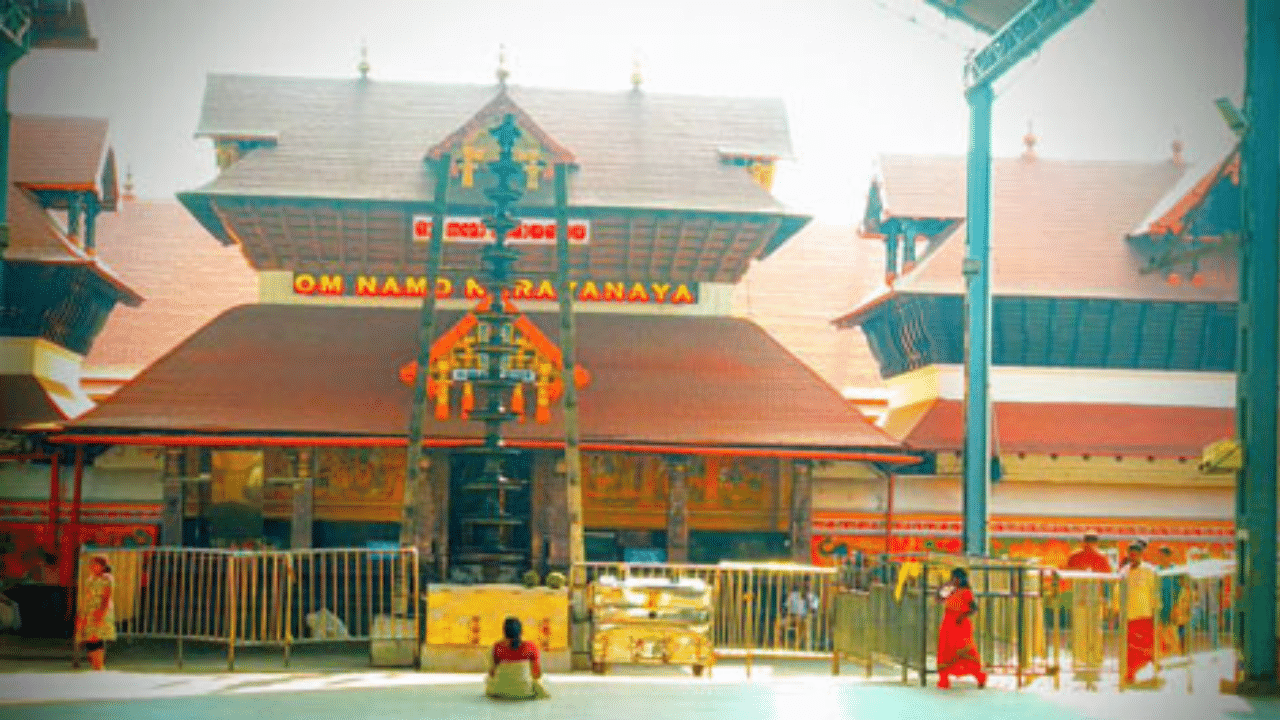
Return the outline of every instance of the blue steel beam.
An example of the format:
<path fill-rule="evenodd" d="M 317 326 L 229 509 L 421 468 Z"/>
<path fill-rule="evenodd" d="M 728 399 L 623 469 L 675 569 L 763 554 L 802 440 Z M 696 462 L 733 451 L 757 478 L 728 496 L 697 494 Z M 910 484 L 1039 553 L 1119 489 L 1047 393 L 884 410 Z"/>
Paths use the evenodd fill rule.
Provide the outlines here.
<path fill-rule="evenodd" d="M 1093 0 L 1036 0 L 1025 7 L 998 31 L 990 43 L 976 53 L 967 69 L 970 84 L 974 86 L 992 83 L 1019 62 L 1038 49 L 1050 37 L 1092 5 Z"/>
<path fill-rule="evenodd" d="M 1251 684 L 1274 684 L 1277 678 L 1276 613 L 1277 547 L 1277 378 L 1280 264 L 1280 83 L 1280 5 L 1274 0 L 1248 0 L 1247 11 L 1245 104 L 1241 165 L 1241 191 L 1245 226 L 1240 249 L 1240 274 L 1238 316 L 1237 426 L 1243 448 L 1243 464 L 1238 476 L 1236 513 L 1238 586 L 1240 591 L 1243 682 Z"/>
<path fill-rule="evenodd" d="M 974 55 L 964 70 L 969 85 L 966 94 L 970 109 L 970 143 L 967 161 L 967 213 L 966 256 L 963 267 L 966 283 L 965 422 L 962 517 L 964 553 L 971 555 L 986 555 L 988 543 L 988 501 L 993 463 L 991 457 L 991 410 L 989 382 L 992 343 L 990 265 L 991 190 L 991 128 L 994 94 L 991 84 L 1091 5 L 1093 0 L 1034 0 L 1005 24 L 988 45 Z"/>

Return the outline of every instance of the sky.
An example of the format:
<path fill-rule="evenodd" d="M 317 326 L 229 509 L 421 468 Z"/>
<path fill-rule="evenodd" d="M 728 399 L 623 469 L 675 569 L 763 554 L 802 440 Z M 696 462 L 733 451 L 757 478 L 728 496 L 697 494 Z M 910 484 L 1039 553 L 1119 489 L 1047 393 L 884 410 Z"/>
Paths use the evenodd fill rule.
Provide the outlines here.
<path fill-rule="evenodd" d="M 916 0 L 524 0 L 373 0 L 367 3 L 303 0 L 87 0 L 97 52 L 34 51 L 14 66 L 10 89 L 10 112 L 106 117 L 121 170 L 131 168 L 139 197 L 167 197 L 211 180 L 216 171 L 209 142 L 194 139 L 206 76 L 215 73 L 354 78 L 364 44 L 375 80 L 494 83 L 499 45 L 505 46 L 511 84 L 578 89 L 626 90 L 637 57 L 647 91 L 716 95 L 782 97 L 787 105 L 794 153 L 779 169 L 774 193 L 791 207 L 836 224 L 856 221 L 880 153 L 964 154 L 969 137 L 962 73 L 966 53 L 988 39 Z M 1232 139 L 1212 103 L 1224 95 L 1239 104 L 1242 95 L 1244 0 L 1096 0 L 1092 7 L 996 84 L 992 148 L 997 156 L 1018 155 L 1031 125 L 1040 157 L 1070 159 L 1167 160 L 1175 136 L 1183 141 L 1189 160 L 1213 161 L 1222 155 Z"/>

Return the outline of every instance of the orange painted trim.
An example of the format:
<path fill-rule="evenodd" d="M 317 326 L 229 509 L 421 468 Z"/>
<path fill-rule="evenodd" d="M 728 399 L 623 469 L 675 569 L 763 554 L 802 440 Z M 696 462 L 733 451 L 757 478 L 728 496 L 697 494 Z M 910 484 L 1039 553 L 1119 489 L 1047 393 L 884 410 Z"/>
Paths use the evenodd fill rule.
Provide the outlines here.
<path fill-rule="evenodd" d="M 15 182 L 15 184 L 29 190 L 56 190 L 79 191 L 86 191 L 93 192 L 97 190 L 95 183 L 41 183 Z"/>
<path fill-rule="evenodd" d="M 50 441 L 63 444 L 105 444 L 155 446 L 265 447 L 394 447 L 407 445 L 407 439 L 402 437 L 234 437 L 212 435 L 189 435 L 179 436 L 150 434 L 122 435 L 66 433 L 49 437 Z M 729 446 L 689 446 L 665 444 L 652 445 L 596 442 L 582 442 L 582 450 L 703 455 L 729 455 L 741 457 L 769 457 L 818 460 L 855 460 L 906 465 L 918 463 L 922 458 L 906 454 L 857 450 L 841 451 L 774 448 L 749 448 Z M 530 449 L 563 449 L 564 443 L 560 441 L 522 440 L 508 440 L 505 446 Z M 483 443 L 481 439 L 425 439 L 423 446 L 444 448 L 477 446 Z"/>

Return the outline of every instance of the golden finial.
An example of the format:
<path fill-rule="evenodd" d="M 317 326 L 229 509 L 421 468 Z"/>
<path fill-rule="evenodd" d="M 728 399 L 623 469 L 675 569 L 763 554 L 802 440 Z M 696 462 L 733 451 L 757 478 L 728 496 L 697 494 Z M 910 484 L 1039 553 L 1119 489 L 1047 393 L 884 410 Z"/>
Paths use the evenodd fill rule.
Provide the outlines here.
<path fill-rule="evenodd" d="M 641 70 L 641 61 L 637 52 L 633 58 L 631 78 L 630 76 L 633 91 L 640 91 L 643 80 L 643 76 Z"/>
<path fill-rule="evenodd" d="M 498 67 L 496 73 L 497 79 L 500 85 L 505 86 L 510 73 L 507 67 L 506 53 L 504 44 L 500 44 L 499 49 L 499 54 Z"/>
<path fill-rule="evenodd" d="M 367 41 L 362 40 L 361 51 L 361 59 L 358 65 L 358 69 L 362 80 L 367 79 L 371 68 L 368 58 L 368 50 Z"/>

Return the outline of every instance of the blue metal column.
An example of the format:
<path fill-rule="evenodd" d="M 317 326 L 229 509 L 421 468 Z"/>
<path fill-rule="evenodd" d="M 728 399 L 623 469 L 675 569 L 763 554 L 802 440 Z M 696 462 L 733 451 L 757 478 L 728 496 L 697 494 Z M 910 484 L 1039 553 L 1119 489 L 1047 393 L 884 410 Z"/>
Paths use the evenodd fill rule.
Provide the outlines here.
<path fill-rule="evenodd" d="M 965 428 L 963 462 L 963 551 L 970 555 L 985 555 L 987 551 L 988 498 L 990 483 L 990 421 L 989 372 L 991 345 L 990 231 L 991 197 L 991 132 L 993 93 L 990 82 L 973 85 L 966 93 L 970 108 L 970 144 L 967 162 L 967 187 L 966 252 L 963 269 L 966 280 Z"/>
<path fill-rule="evenodd" d="M 1240 282 L 1237 399 L 1237 419 L 1243 459 L 1237 482 L 1237 558 L 1244 683 L 1274 683 L 1276 679 L 1277 483 L 1277 363 L 1280 317 L 1278 313 L 1280 193 L 1280 18 L 1280 5 L 1274 0 L 1249 0 L 1247 5 L 1245 115 L 1246 125 L 1241 154 L 1241 181 L 1245 227 L 1240 250 Z"/>
<path fill-rule="evenodd" d="M 8 218 L 9 154 L 10 116 L 8 101 L 8 87 L 9 75 L 12 65 L 21 54 L 7 48 L 0 48 L 0 336 L 4 336 L 8 325 L 9 315 L 5 298 L 5 265 L 4 256 L 9 244 L 10 228 Z"/>

